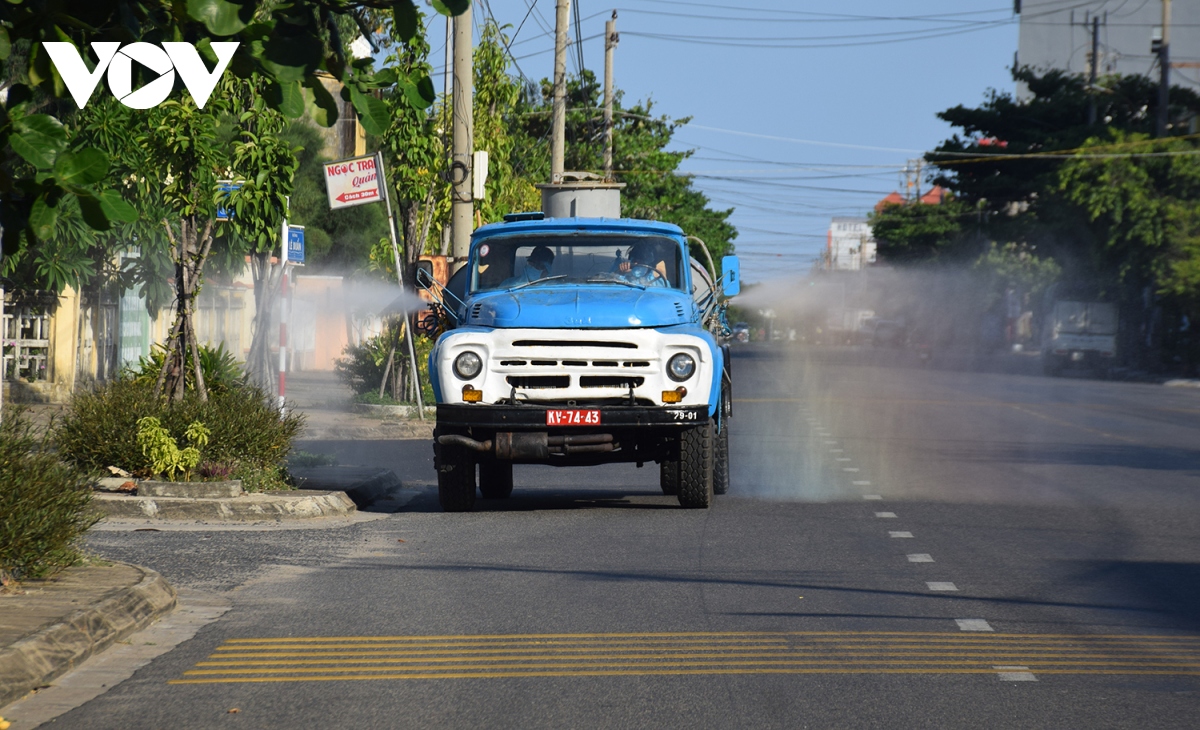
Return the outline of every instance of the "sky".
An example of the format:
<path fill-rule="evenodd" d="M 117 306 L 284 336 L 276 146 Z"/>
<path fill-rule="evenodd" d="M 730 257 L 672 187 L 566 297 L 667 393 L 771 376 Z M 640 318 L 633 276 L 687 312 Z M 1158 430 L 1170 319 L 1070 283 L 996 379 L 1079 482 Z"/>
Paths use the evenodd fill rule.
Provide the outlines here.
<path fill-rule="evenodd" d="M 744 280 L 750 283 L 803 276 L 823 249 L 831 216 L 865 216 L 879 199 L 902 186 L 904 165 L 954 133 L 935 113 L 960 104 L 978 107 L 990 89 L 1013 91 L 1010 68 L 1018 42 L 1018 20 L 1011 0 L 842 0 L 836 3 L 799 3 L 794 0 L 573 0 L 578 3 L 584 66 L 603 78 L 603 27 L 615 8 L 620 42 L 614 57 L 614 84 L 625 92 L 625 104 L 650 99 L 656 114 L 692 120 L 677 131 L 672 149 L 695 151 L 680 169 L 694 175 L 694 185 L 709 196 L 715 209 L 732 208 Z M 524 76 L 534 80 L 553 76 L 555 0 L 473 0 L 476 35 L 484 20 L 492 17 L 506 29 L 512 55 Z M 429 29 L 433 60 L 443 64 L 445 25 L 438 17 Z M 569 49 L 568 72 L 578 71 L 578 51 Z M 1084 5 L 1078 0 L 1060 0 L 1055 6 Z"/>

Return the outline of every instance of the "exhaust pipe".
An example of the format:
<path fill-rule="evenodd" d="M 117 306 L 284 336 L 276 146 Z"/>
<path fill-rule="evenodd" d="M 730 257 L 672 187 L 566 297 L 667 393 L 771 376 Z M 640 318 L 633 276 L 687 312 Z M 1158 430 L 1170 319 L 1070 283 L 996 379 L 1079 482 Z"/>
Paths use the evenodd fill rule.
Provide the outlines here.
<path fill-rule="evenodd" d="M 545 460 L 552 454 L 572 454 L 612 452 L 616 447 L 612 434 L 581 434 L 549 437 L 547 432 L 497 432 L 493 440 L 479 441 L 463 435 L 451 434 L 438 436 L 437 443 L 444 446 L 456 446 L 484 454 L 493 453 L 496 459 L 507 461 L 520 460 Z"/>

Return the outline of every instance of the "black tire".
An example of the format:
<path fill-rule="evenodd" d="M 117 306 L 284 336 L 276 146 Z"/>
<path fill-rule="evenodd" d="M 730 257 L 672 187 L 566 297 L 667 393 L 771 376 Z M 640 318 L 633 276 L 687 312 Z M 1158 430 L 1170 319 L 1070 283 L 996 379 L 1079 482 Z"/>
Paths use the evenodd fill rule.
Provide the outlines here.
<path fill-rule="evenodd" d="M 679 462 L 673 460 L 660 462 L 660 487 L 664 495 L 673 496 L 679 494 Z"/>
<path fill-rule="evenodd" d="M 479 491 L 484 499 L 505 499 L 511 496 L 513 489 L 513 466 L 511 462 L 493 462 L 480 462 L 479 469 Z"/>
<path fill-rule="evenodd" d="M 713 494 L 722 495 L 728 492 L 730 479 L 729 466 L 729 438 L 730 420 L 726 417 L 722 422 L 720 431 L 716 434 L 713 461 Z"/>
<path fill-rule="evenodd" d="M 440 446 L 437 455 L 438 485 L 439 502 L 444 512 L 464 512 L 472 510 L 476 498 L 475 475 L 475 464 L 469 453 L 464 449 L 454 447 Z"/>
<path fill-rule="evenodd" d="M 678 499 L 682 507 L 706 509 L 711 506 L 713 499 L 713 426 L 711 422 L 685 430 L 680 436 L 680 474 Z"/>

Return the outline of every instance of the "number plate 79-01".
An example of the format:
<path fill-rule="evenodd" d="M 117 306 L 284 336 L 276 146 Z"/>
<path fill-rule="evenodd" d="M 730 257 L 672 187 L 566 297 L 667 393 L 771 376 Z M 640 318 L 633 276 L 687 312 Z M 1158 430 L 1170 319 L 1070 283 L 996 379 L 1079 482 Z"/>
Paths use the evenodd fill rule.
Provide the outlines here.
<path fill-rule="evenodd" d="M 599 425 L 601 421 L 601 411 L 593 409 L 551 409 L 546 411 L 546 426 L 582 426 Z"/>

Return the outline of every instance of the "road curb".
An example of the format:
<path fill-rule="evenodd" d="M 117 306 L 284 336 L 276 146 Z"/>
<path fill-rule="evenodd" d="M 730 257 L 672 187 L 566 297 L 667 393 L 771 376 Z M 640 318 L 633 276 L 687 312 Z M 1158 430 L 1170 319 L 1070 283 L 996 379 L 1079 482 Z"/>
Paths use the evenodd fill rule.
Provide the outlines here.
<path fill-rule="evenodd" d="M 92 504 L 108 518 L 131 519 L 190 520 L 232 522 L 275 521 L 351 516 L 356 510 L 355 502 L 343 492 L 309 492 L 303 493 L 251 493 L 234 498 L 206 499 L 155 497 L 141 497 L 98 493 L 93 496 Z"/>
<path fill-rule="evenodd" d="M 342 492 L 352 500 L 358 509 L 367 509 L 379 501 L 393 499 L 395 491 L 403 488 L 402 482 L 392 470 L 379 468 L 326 466 L 320 467 L 294 468 L 290 470 L 300 489 L 312 489 Z"/>
<path fill-rule="evenodd" d="M 144 627 L 175 608 L 177 601 L 176 591 L 157 572 L 138 566 L 130 566 L 140 571 L 142 577 L 137 583 L 111 591 L 95 604 L 72 613 L 63 619 L 0 649 L 0 708 L 11 703 L 69 671 L 88 658 Z"/>

